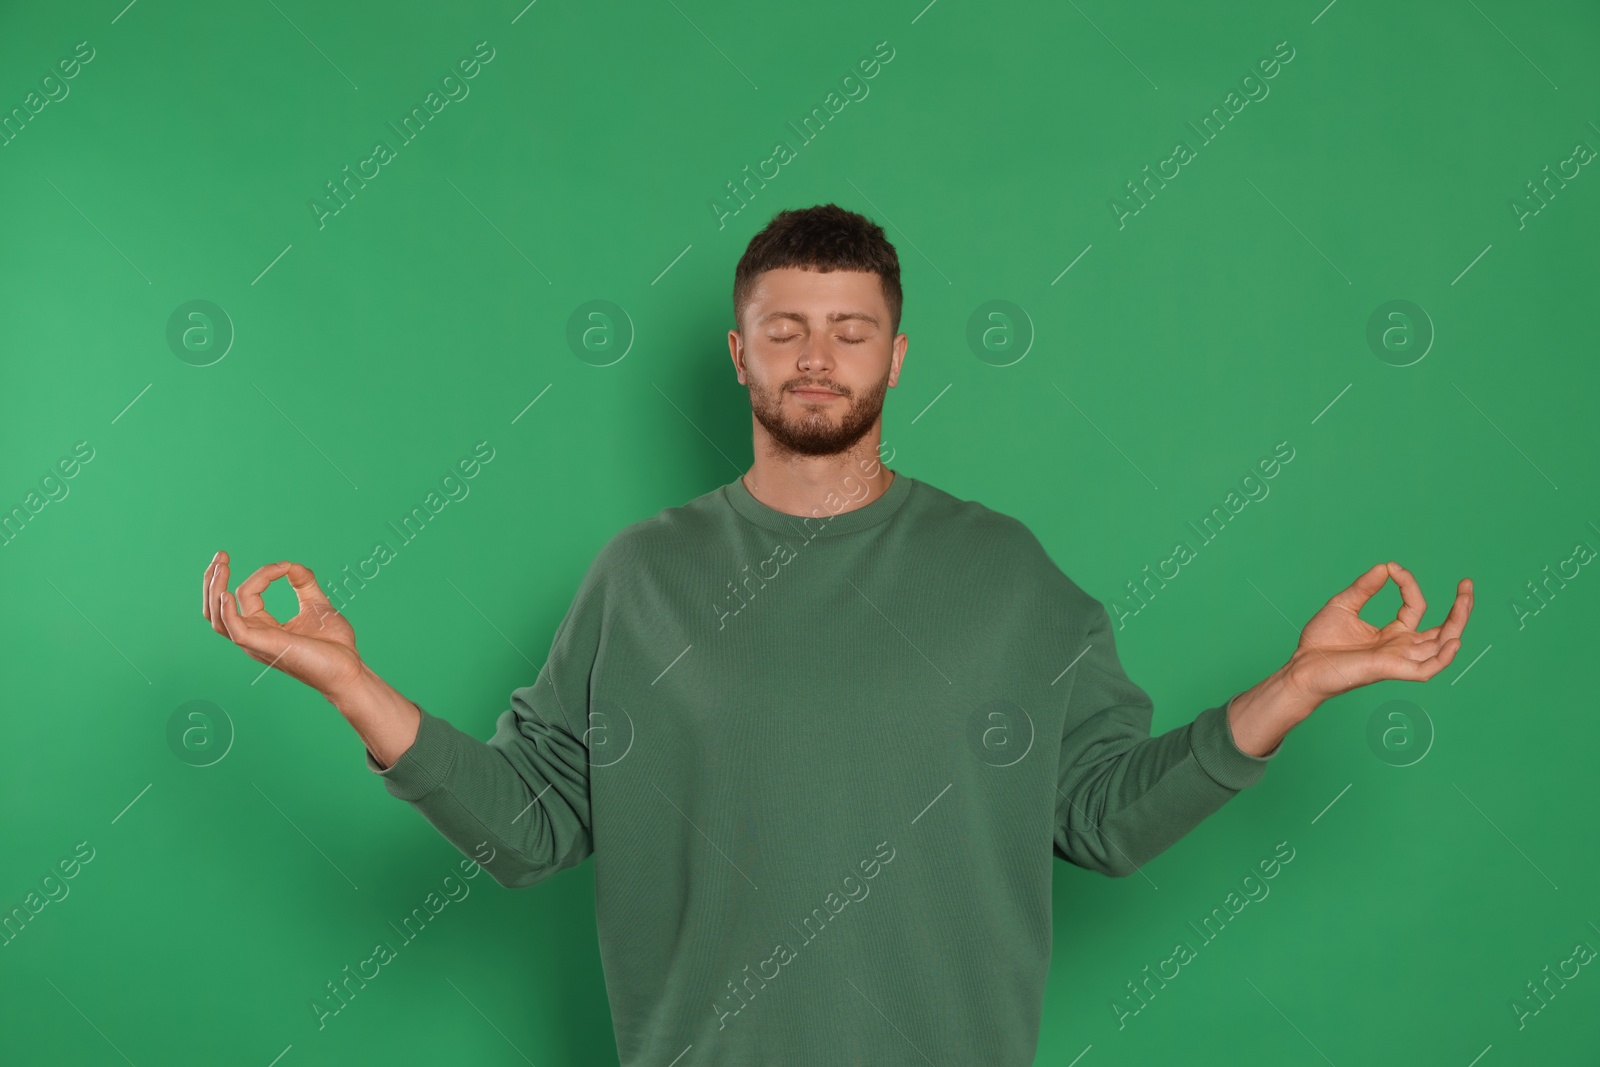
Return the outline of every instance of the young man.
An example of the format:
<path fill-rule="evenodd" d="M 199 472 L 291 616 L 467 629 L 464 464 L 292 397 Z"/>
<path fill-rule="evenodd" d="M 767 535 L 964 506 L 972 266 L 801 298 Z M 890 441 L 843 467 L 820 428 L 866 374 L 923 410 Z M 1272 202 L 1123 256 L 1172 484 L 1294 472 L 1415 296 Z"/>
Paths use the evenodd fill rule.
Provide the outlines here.
<path fill-rule="evenodd" d="M 1152 701 L 1121 670 L 1107 610 L 1064 574 L 1022 523 L 880 463 L 881 406 L 905 359 L 898 260 L 881 227 L 832 205 L 779 213 L 750 243 L 736 269 L 730 358 L 750 396 L 755 462 L 741 478 L 620 531 L 593 560 L 534 683 L 514 690 L 487 743 L 420 708 L 382 681 L 355 653 L 353 633 L 300 563 L 269 563 L 228 594 L 228 558 L 220 551 L 205 572 L 205 615 L 220 634 L 326 695 L 367 744 L 367 767 L 505 887 L 530 886 L 593 855 L 600 949 L 622 1065 L 977 1065 L 1025 1067 L 1034 1061 L 1050 947 L 1053 858 L 1116 877 L 1131 874 L 1260 777 L 1285 734 L 1327 698 L 1381 679 L 1428 680 L 1452 661 L 1473 603 L 1466 578 L 1443 625 L 1418 632 L 1425 606 L 1414 576 L 1394 563 L 1377 564 L 1315 614 L 1283 668 L 1171 731 L 1151 737 Z M 1404 596 L 1398 619 L 1378 630 L 1357 617 L 1361 606 L 1392 576 Z M 263 610 L 261 592 L 281 575 L 297 590 L 301 613 L 280 625 Z"/>

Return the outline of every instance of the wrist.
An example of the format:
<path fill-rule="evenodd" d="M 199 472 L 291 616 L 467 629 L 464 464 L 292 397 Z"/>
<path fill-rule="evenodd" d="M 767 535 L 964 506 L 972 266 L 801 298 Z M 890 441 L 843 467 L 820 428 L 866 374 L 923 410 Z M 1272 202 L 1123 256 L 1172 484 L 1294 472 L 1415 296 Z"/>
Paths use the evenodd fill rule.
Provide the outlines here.
<path fill-rule="evenodd" d="M 385 683 L 359 659 L 354 669 L 338 682 L 320 691 L 324 698 L 342 712 L 347 714 L 351 708 L 371 704 Z"/>
<path fill-rule="evenodd" d="M 1311 680 L 1310 657 L 1320 654 L 1311 649 L 1297 649 L 1286 664 L 1274 673 L 1280 676 L 1280 683 L 1288 692 L 1293 694 L 1297 703 L 1305 706 L 1307 715 L 1331 695 L 1319 690 Z"/>
<path fill-rule="evenodd" d="M 415 741 L 421 726 L 421 709 L 363 664 L 359 672 L 343 684 L 323 693 L 360 737 L 380 768 L 392 767 Z"/>
<path fill-rule="evenodd" d="M 1247 754 L 1263 758 L 1274 754 L 1285 735 L 1313 712 L 1319 702 L 1303 690 L 1291 661 L 1252 687 L 1237 695 L 1229 702 L 1227 717 L 1236 747 Z"/>

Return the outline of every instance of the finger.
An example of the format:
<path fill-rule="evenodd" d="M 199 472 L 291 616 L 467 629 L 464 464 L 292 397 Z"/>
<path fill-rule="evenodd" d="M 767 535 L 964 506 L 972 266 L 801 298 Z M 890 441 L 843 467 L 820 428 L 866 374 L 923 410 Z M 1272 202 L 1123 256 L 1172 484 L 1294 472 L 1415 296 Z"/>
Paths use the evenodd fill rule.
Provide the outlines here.
<path fill-rule="evenodd" d="M 248 651 L 266 656 L 274 660 L 291 644 L 287 635 L 277 626 L 254 621 L 261 616 L 246 617 L 240 613 L 232 595 L 224 586 L 217 596 L 216 615 L 224 633 L 232 641 Z"/>
<path fill-rule="evenodd" d="M 203 577 L 202 602 L 202 615 L 209 623 L 212 615 L 212 604 L 211 587 L 213 575 L 224 553 L 220 551 L 215 553 L 205 570 Z"/>
<path fill-rule="evenodd" d="M 272 582 L 286 573 L 290 566 L 288 562 L 283 561 L 265 565 L 257 569 L 237 589 L 240 614 L 246 617 L 256 617 L 277 625 L 277 621 L 265 608 L 261 594 Z"/>
<path fill-rule="evenodd" d="M 208 582 L 206 595 L 208 608 L 208 617 L 215 631 L 224 636 L 228 636 L 220 615 L 218 604 L 218 592 L 226 592 L 228 585 L 229 569 L 227 555 L 219 552 L 220 559 L 214 561 Z"/>
<path fill-rule="evenodd" d="M 1387 567 L 1400 589 L 1403 603 L 1396 617 L 1406 629 L 1414 631 L 1420 623 L 1426 611 L 1426 602 L 1414 575 L 1408 570 L 1392 560 Z"/>
<path fill-rule="evenodd" d="M 222 583 L 214 598 L 213 607 L 214 627 L 231 640 L 237 641 L 234 630 L 243 628 L 233 600 L 233 595 L 226 587 L 225 583 Z"/>
<path fill-rule="evenodd" d="M 1425 631 L 1418 631 L 1416 637 L 1443 640 L 1460 636 L 1474 604 L 1474 587 L 1469 579 L 1462 579 L 1458 586 L 1458 592 L 1451 609 L 1444 622 Z M 1446 627 L 1451 627 L 1450 631 L 1446 632 Z"/>
<path fill-rule="evenodd" d="M 1440 630 L 1439 636 L 1447 640 L 1459 637 L 1463 631 L 1473 606 L 1473 587 L 1470 579 L 1463 578 L 1459 584 L 1457 596 L 1445 621 Z"/>
<path fill-rule="evenodd" d="M 216 568 L 221 557 L 220 551 L 215 554 L 204 570 L 202 585 L 202 616 L 209 621 L 210 617 L 211 600 L 209 591 L 213 572 Z"/>
<path fill-rule="evenodd" d="M 1331 597 L 1329 602 L 1338 604 L 1357 614 L 1367 602 L 1388 580 L 1387 564 L 1378 564 L 1368 570 L 1354 581 L 1350 586 Z"/>
<path fill-rule="evenodd" d="M 1418 673 L 1417 680 L 1428 680 L 1439 673 L 1452 662 L 1458 650 L 1463 646 L 1459 639 L 1452 639 L 1444 643 L 1437 655 L 1429 659 L 1421 661 L 1416 664 Z"/>

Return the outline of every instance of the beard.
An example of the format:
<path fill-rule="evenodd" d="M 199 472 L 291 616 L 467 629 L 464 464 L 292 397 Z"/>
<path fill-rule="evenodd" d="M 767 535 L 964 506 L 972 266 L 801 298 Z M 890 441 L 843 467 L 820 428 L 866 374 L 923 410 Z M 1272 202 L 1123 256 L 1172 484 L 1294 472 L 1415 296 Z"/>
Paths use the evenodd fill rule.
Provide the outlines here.
<path fill-rule="evenodd" d="M 883 379 L 863 394 L 854 395 L 836 382 L 794 379 L 775 391 L 763 387 L 751 376 L 749 385 L 752 413 L 769 434 L 780 450 L 804 456 L 823 456 L 844 453 L 857 444 L 880 419 L 889 379 L 887 370 Z M 843 417 L 835 416 L 833 408 L 841 406 L 831 401 L 811 406 L 799 397 L 803 406 L 798 414 L 787 412 L 784 406 L 786 397 L 799 387 L 826 388 L 843 394 Z"/>

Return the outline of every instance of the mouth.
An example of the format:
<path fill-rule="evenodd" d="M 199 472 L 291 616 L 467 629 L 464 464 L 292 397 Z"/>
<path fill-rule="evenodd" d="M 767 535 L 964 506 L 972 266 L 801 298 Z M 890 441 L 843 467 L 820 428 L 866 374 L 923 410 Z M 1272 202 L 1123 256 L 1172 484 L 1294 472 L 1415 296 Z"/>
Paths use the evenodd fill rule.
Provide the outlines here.
<path fill-rule="evenodd" d="M 818 402 L 824 401 L 841 397 L 841 394 L 825 390 L 801 389 L 803 390 L 794 390 L 795 394 L 800 397 L 807 400 Z"/>

